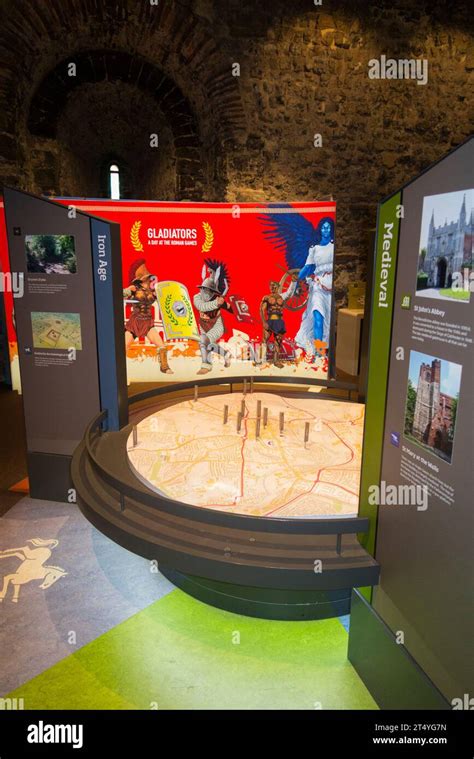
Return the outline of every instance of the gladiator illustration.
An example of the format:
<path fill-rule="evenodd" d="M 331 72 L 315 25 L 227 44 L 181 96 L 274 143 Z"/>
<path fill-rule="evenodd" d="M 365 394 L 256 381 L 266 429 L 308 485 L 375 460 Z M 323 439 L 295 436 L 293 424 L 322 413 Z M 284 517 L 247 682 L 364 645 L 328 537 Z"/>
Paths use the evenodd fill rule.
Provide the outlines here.
<path fill-rule="evenodd" d="M 324 349 L 312 347 L 324 344 L 329 345 L 332 301 L 334 248 L 334 223 L 331 218 L 325 217 L 319 222 L 313 242 L 309 249 L 306 261 L 298 276 L 298 281 L 306 280 L 309 286 L 309 294 L 307 306 L 303 316 L 300 328 L 295 338 L 295 342 L 306 350 L 308 354 L 323 355 Z"/>
<path fill-rule="evenodd" d="M 225 297 L 228 291 L 229 279 L 226 267 L 223 263 L 206 258 L 202 271 L 203 282 L 199 287 L 199 292 L 194 296 L 193 303 L 199 314 L 200 347 L 202 364 L 198 374 L 205 374 L 212 370 L 212 352 L 216 352 L 223 357 L 225 368 L 230 366 L 231 353 L 217 343 L 226 331 L 221 313 L 223 309 L 233 314 L 232 306 L 226 302 Z"/>
<path fill-rule="evenodd" d="M 157 277 L 148 271 L 145 259 L 138 259 L 131 266 L 129 272 L 129 280 L 131 284 L 123 290 L 124 297 L 133 301 L 132 313 L 125 324 L 125 346 L 126 350 L 135 339 L 146 337 L 151 343 L 157 347 L 161 372 L 168 374 L 173 373 L 168 364 L 167 355 L 167 348 L 154 324 L 153 304 L 157 300 L 154 285 Z"/>
<path fill-rule="evenodd" d="M 299 294 L 299 303 L 293 310 L 305 308 L 300 327 L 295 337 L 295 343 L 303 349 L 313 362 L 317 357 L 323 357 L 328 349 L 330 339 L 333 295 L 334 225 L 334 219 L 328 216 L 321 219 L 315 228 L 313 223 L 300 213 L 294 212 L 290 204 L 280 204 L 277 211 L 260 217 L 265 238 L 279 251 L 284 252 L 288 269 L 287 276 L 296 272 L 298 277 L 297 293 Z"/>
<path fill-rule="evenodd" d="M 267 351 L 272 337 L 274 342 L 273 361 L 274 365 L 278 368 L 285 366 L 281 360 L 283 338 L 286 333 L 286 328 L 283 316 L 283 311 L 285 307 L 287 299 L 294 295 L 297 285 L 297 274 L 293 274 L 291 284 L 285 292 L 280 292 L 280 283 L 276 281 L 270 281 L 270 293 L 263 297 L 260 306 L 260 313 L 263 326 L 263 340 L 266 347 Z"/>

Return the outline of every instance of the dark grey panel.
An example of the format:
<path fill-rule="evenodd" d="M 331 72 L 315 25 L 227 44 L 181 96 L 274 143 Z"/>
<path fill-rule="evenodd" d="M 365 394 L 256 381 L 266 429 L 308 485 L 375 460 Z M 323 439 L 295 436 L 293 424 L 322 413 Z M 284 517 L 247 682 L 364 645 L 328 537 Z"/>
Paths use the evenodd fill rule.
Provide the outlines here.
<path fill-rule="evenodd" d="M 450 706 L 403 645 L 397 643 L 395 637 L 381 618 L 357 590 L 353 590 L 351 604 L 351 619 L 350 624 L 348 657 L 354 667 L 381 709 L 449 709 Z"/>
<path fill-rule="evenodd" d="M 473 185 L 474 144 L 471 140 L 422 175 L 404 189 L 402 199 L 404 215 L 401 225 L 384 447 L 381 479 L 391 484 L 409 484 L 400 475 L 402 444 L 418 452 L 429 462 L 422 468 L 454 488 L 454 505 L 440 501 L 438 488 L 433 488 L 426 511 L 417 510 L 416 506 L 380 506 L 375 556 L 381 565 L 380 585 L 374 592 L 373 606 L 393 631 L 404 631 L 406 647 L 449 701 L 472 690 L 474 681 L 471 650 L 473 634 L 472 597 L 473 460 L 473 416 L 472 389 L 474 385 L 474 368 L 472 346 L 464 348 L 435 340 L 429 335 L 423 343 L 411 336 L 415 305 L 437 308 L 446 314 L 439 318 L 444 324 L 463 323 L 473 328 L 474 293 L 469 304 L 415 296 L 423 197 L 470 189 Z M 462 365 L 461 387 L 452 464 L 404 439 L 403 432 L 410 349 Z M 401 309 L 402 296 L 411 294 L 411 310 Z M 390 443 L 390 432 L 400 433 L 400 448 Z M 405 360 L 397 360 L 394 354 L 398 345 L 405 349 Z"/>
<path fill-rule="evenodd" d="M 123 301 L 122 268 L 120 224 L 109 224 L 112 245 L 113 267 L 112 265 L 114 317 L 115 355 L 114 354 L 117 389 L 117 401 L 119 412 L 119 427 L 128 424 L 128 395 L 124 338 Z"/>
<path fill-rule="evenodd" d="M 11 270 L 23 273 L 25 281 L 25 296 L 14 300 L 28 450 L 70 456 L 80 440 L 88 422 L 100 409 L 90 228 L 90 217 L 78 213 L 76 218 L 70 218 L 66 207 L 14 190 L 6 188 L 4 192 Z M 27 271 L 25 235 L 74 235 L 77 260 L 77 274 L 32 274 Z M 77 350 L 75 361 L 66 361 L 67 350 L 34 349 L 31 312 L 72 313 L 80 315 L 82 350 Z M 44 287 L 56 289 L 51 293 L 45 292 Z M 59 363 L 54 365 L 50 362 L 56 357 Z"/>
<path fill-rule="evenodd" d="M 236 585 L 184 574 L 173 569 L 160 564 L 160 572 L 175 585 L 194 597 L 208 604 L 242 615 L 275 620 L 302 620 L 330 618 L 350 613 L 351 588 L 332 591 L 315 591 L 283 590 Z"/>
<path fill-rule="evenodd" d="M 123 299 L 120 247 L 120 230 L 118 225 L 112 225 L 102 220 L 91 218 L 92 251 L 94 266 L 94 279 L 96 322 L 96 335 L 98 350 L 101 408 L 108 410 L 107 428 L 116 430 L 128 423 L 128 407 L 122 303 Z"/>
<path fill-rule="evenodd" d="M 29 481 L 29 493 L 31 498 L 62 502 L 68 502 L 68 492 L 73 486 L 70 472 L 71 462 L 71 457 L 67 456 L 41 453 L 27 453 L 27 461 Z"/>

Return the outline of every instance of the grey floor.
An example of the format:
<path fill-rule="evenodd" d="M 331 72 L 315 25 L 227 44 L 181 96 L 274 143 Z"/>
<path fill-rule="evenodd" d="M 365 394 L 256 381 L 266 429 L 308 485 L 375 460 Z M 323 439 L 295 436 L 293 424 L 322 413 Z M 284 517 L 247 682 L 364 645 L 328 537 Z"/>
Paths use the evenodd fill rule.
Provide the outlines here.
<path fill-rule="evenodd" d="M 168 593 L 174 587 L 158 572 L 152 570 L 150 562 L 127 551 L 106 538 L 88 523 L 75 505 L 35 500 L 19 496 L 0 518 L 0 551 L 27 545 L 27 541 L 36 538 L 45 540 L 55 538 L 59 543 L 45 564 L 62 568 L 68 573 L 46 589 L 40 589 L 41 579 L 33 580 L 21 586 L 18 603 L 12 602 L 12 585 L 0 606 L 0 696 L 4 695 Z M 6 574 L 15 573 L 21 562 L 17 557 L 0 558 L 0 587 Z M 0 502 L 8 498 L 3 493 Z"/>

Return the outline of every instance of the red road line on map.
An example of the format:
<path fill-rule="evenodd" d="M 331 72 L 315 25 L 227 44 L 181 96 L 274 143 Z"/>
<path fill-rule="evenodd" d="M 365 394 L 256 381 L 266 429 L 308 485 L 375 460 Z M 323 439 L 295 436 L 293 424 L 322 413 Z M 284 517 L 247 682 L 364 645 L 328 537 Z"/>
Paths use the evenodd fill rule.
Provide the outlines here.
<path fill-rule="evenodd" d="M 205 508 L 229 508 L 236 505 L 238 499 L 244 498 L 245 493 L 244 480 L 245 460 L 244 453 L 245 445 L 248 439 L 248 429 L 247 424 L 250 411 L 246 406 L 246 414 L 243 418 L 245 426 L 245 433 L 243 437 L 241 448 L 241 457 L 242 461 L 240 477 L 240 495 L 234 498 L 233 504 L 207 504 Z M 317 476 L 309 490 L 299 494 L 272 511 L 266 513 L 265 516 L 269 516 L 286 507 L 299 498 L 311 494 L 317 484 L 329 484 L 344 490 L 352 495 L 357 496 L 357 494 L 341 485 L 321 480 L 321 472 L 333 466 L 329 465 L 318 469 Z M 331 426 L 326 420 L 319 417 L 324 424 L 331 430 L 345 447 L 349 449 L 351 455 L 347 462 L 339 462 L 336 467 L 339 467 L 352 462 L 355 456 L 354 450 Z M 286 398 L 280 398 L 285 402 L 287 406 L 300 412 L 302 410 L 290 403 Z M 318 418 L 317 416 L 308 411 L 308 413 L 312 419 Z M 340 422 L 332 421 L 332 423 L 348 423 L 346 419 Z M 352 424 L 362 418 L 362 414 L 358 420 L 348 422 Z M 209 407 L 215 409 L 202 401 L 200 402 Z"/>
<path fill-rule="evenodd" d="M 357 493 L 337 483 L 335 483 L 328 481 L 320 480 L 320 484 L 328 484 L 332 486 L 343 490 L 348 493 L 352 495 L 357 496 Z"/>
<path fill-rule="evenodd" d="M 243 437 L 241 448 L 241 455 L 242 461 L 240 479 L 240 496 L 236 496 L 234 499 L 233 505 L 237 505 L 237 500 L 244 497 L 244 475 L 245 463 L 244 450 L 248 437 L 248 430 L 247 423 L 249 415 L 249 410 L 245 404 L 246 413 L 243 419 L 245 426 L 245 433 Z"/>
<path fill-rule="evenodd" d="M 347 492 L 351 493 L 351 494 L 356 496 L 358 494 L 334 483 L 330 483 L 320 480 L 321 472 L 327 469 L 331 469 L 331 465 L 322 467 L 318 470 L 316 479 L 315 479 L 311 488 L 307 491 L 299 494 L 277 508 L 266 514 L 268 516 L 277 512 L 284 508 L 296 500 L 304 496 L 310 495 L 318 483 L 325 484 L 330 484 L 339 487 Z M 343 444 L 346 447 L 350 450 L 351 456 L 347 462 L 342 462 L 342 465 L 348 464 L 353 460 L 355 455 L 353 448 L 339 436 L 326 421 L 322 422 L 330 429 Z M 341 467 L 341 462 L 339 462 L 337 466 Z"/>
<path fill-rule="evenodd" d="M 343 465 L 350 463 L 354 460 L 355 454 L 353 449 L 336 431 L 332 429 L 331 425 L 327 422 L 324 422 L 327 427 L 331 430 L 342 443 L 346 448 L 348 448 L 351 453 L 351 457 L 350 458 L 347 462 L 343 462 Z M 326 466 L 328 467 L 324 467 L 324 469 L 328 469 L 331 468 L 331 465 Z"/>
<path fill-rule="evenodd" d="M 329 421 L 333 424 L 349 424 L 353 425 L 357 422 L 362 420 L 364 413 L 364 411 L 361 412 L 360 416 L 353 420 L 326 420 L 326 419 L 313 414 L 309 411 L 303 412 L 296 406 L 288 402 L 286 398 L 278 396 L 287 406 L 303 413 L 309 414 L 311 418 L 320 419 L 327 424 Z M 301 417 L 295 420 L 290 420 L 289 424 L 294 421 L 301 421 L 305 418 Z M 338 402 L 336 401 L 330 401 L 333 402 Z M 306 400 L 305 398 L 301 400 Z"/>
<path fill-rule="evenodd" d="M 310 495 L 313 490 L 320 480 L 319 481 L 321 469 L 317 472 L 317 477 L 314 481 L 311 487 L 308 491 L 299 494 L 280 506 L 275 509 L 271 511 L 266 513 L 265 516 L 268 516 L 275 513 L 283 508 L 284 508 L 300 497 Z"/>
<path fill-rule="evenodd" d="M 310 495 L 318 483 L 325 484 L 329 484 L 344 490 L 352 495 L 357 496 L 358 494 L 338 484 L 325 481 L 320 479 L 321 474 L 324 470 L 333 468 L 329 465 L 319 469 L 316 477 L 310 489 L 293 497 L 291 499 L 270 512 L 266 512 L 265 516 L 269 516 L 286 507 L 296 500 L 304 496 Z M 244 497 L 244 471 L 245 465 L 244 452 L 244 448 L 247 437 L 245 437 L 242 444 L 241 453 L 242 458 L 241 477 L 241 495 L 234 498 L 233 505 L 236 505 L 237 499 Z M 354 451 L 330 426 L 327 422 L 324 422 L 331 430 L 351 452 L 351 456 L 347 462 L 343 462 L 343 465 L 352 461 L 354 457 Z M 205 508 L 229 508 L 232 504 L 207 504 Z M 247 424 L 246 426 L 246 436 L 247 434 Z M 338 467 L 342 465 L 338 463 Z M 244 420 L 247 421 L 247 416 Z"/>
<path fill-rule="evenodd" d="M 199 398 L 197 402 L 189 401 L 190 405 L 191 403 L 191 408 L 195 408 L 194 407 L 195 402 L 196 404 L 198 403 L 211 409 L 216 412 L 214 416 L 220 416 L 221 410 L 200 399 Z"/>

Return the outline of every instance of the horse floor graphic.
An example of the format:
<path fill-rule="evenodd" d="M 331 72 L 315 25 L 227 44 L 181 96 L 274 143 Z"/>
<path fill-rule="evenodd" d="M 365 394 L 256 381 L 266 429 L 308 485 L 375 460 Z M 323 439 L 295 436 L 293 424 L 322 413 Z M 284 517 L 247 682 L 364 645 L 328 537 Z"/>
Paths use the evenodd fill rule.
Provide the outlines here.
<path fill-rule="evenodd" d="M 0 669 L 0 697 L 72 654 L 171 591 L 174 587 L 144 559 L 118 546 L 92 527 L 75 505 L 37 500 L 23 497 L 0 517 L 0 649 L 10 654 L 3 657 Z M 0 492 L 0 507 L 5 500 Z"/>
<path fill-rule="evenodd" d="M 0 551 L 0 558 L 18 558 L 21 562 L 16 571 L 4 576 L 2 588 L 0 592 L 0 602 L 6 599 L 9 585 L 13 585 L 13 594 L 11 601 L 17 604 L 21 586 L 35 580 L 43 580 L 38 588 L 47 589 L 62 577 L 68 574 L 65 570 L 57 566 L 44 564 L 52 555 L 52 549 L 56 548 L 60 542 L 56 539 L 50 539 L 33 538 L 26 541 L 34 547 L 26 546 Z"/>

